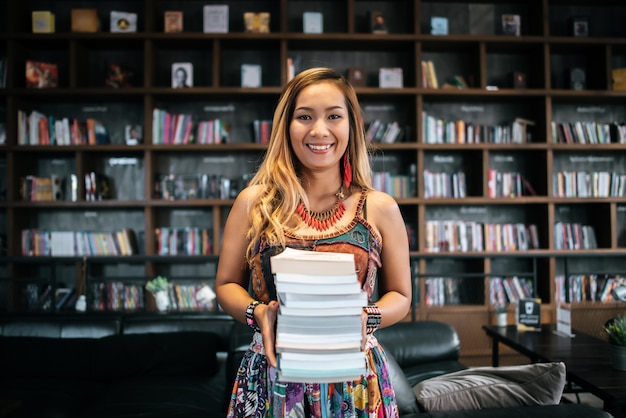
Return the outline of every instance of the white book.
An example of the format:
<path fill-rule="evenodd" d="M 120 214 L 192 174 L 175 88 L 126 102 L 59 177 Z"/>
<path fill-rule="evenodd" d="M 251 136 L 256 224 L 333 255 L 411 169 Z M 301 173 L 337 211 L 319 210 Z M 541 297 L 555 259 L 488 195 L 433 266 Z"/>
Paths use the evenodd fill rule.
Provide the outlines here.
<path fill-rule="evenodd" d="M 322 252 L 302 250 L 290 248 L 286 248 L 283 252 L 271 257 L 270 261 L 272 273 L 283 272 L 317 275 L 335 275 L 352 274 L 356 271 L 353 254 L 329 252 Z"/>
<path fill-rule="evenodd" d="M 366 292 L 362 291 L 353 295 L 325 295 L 322 297 L 314 294 L 278 292 L 279 302 L 283 305 L 288 307 L 311 308 L 315 308 L 356 307 L 362 307 L 367 305 L 367 297 Z"/>
<path fill-rule="evenodd" d="M 229 33 L 229 5 L 205 5 L 203 8 L 203 29 L 204 33 Z"/>

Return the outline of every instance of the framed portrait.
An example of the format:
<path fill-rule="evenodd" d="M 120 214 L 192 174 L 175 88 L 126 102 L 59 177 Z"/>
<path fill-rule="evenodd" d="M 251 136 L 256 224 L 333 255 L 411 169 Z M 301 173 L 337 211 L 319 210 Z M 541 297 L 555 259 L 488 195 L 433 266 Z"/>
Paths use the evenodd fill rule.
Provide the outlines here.
<path fill-rule="evenodd" d="M 193 63 L 172 63 L 171 86 L 173 88 L 186 88 L 193 87 Z"/>
<path fill-rule="evenodd" d="M 506 35 L 521 36 L 521 20 L 520 15 L 514 14 L 502 14 L 502 34 Z"/>
<path fill-rule="evenodd" d="M 125 130 L 125 141 L 127 145 L 137 145 L 142 142 L 142 126 L 138 125 L 126 125 Z"/>
<path fill-rule="evenodd" d="M 589 20 L 587 16 L 577 16 L 570 19 L 570 31 L 572 36 L 579 37 L 589 37 Z"/>

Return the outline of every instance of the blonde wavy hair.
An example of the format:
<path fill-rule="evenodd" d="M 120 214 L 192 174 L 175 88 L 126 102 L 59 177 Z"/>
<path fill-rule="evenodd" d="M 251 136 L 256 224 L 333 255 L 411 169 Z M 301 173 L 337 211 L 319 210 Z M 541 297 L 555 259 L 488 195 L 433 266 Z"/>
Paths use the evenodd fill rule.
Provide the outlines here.
<path fill-rule="evenodd" d="M 284 228 L 294 224 L 293 216 L 300 201 L 308 202 L 298 171 L 298 162 L 292 149 L 289 137 L 289 129 L 298 96 L 303 89 L 314 84 L 325 82 L 335 85 L 343 92 L 349 117 L 350 132 L 347 150 L 352 167 L 352 187 L 371 190 L 372 186 L 371 168 L 365 138 L 364 122 L 361 108 L 354 89 L 341 74 L 330 68 L 311 68 L 299 73 L 286 85 L 280 97 L 274 113 L 272 130 L 266 154 L 257 172 L 250 182 L 257 194 L 252 200 L 250 211 L 250 227 L 247 234 L 248 241 L 247 258 L 249 262 L 256 246 L 263 236 L 270 245 L 285 246 Z M 339 170 L 343 170 L 342 163 Z"/>

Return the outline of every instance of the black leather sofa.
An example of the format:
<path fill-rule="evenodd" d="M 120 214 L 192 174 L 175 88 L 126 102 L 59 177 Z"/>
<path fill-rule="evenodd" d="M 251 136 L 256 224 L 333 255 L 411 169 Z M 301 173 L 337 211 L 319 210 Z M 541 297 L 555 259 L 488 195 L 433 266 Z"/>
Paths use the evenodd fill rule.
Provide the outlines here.
<path fill-rule="evenodd" d="M 128 418 L 132 417 L 155 418 L 167 417 L 200 418 L 223 417 L 233 379 L 242 355 L 250 340 L 250 329 L 228 318 L 193 314 L 135 315 L 92 315 L 0 317 L 0 400 L 21 400 L 21 407 L 8 416 L 12 418 Z M 392 378 L 402 418 L 527 417 L 565 417 L 606 418 L 611 416 L 597 409 L 577 404 L 564 404 L 556 406 L 522 407 L 474 411 L 427 413 L 420 410 L 411 387 L 423 379 L 465 368 L 459 361 L 459 339 L 454 329 L 443 323 L 428 321 L 414 323 L 402 323 L 377 331 L 378 338 L 386 348 L 390 361 Z"/>

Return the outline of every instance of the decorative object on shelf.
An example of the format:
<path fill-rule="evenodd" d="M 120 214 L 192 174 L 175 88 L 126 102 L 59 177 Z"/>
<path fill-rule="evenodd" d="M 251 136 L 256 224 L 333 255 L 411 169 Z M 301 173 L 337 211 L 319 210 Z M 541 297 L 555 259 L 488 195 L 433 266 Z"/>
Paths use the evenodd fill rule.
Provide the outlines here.
<path fill-rule="evenodd" d="M 79 295 L 75 305 L 75 310 L 78 312 L 85 312 L 87 307 L 86 298 L 86 296 L 84 295 Z"/>
<path fill-rule="evenodd" d="M 521 34 L 521 20 L 520 15 L 514 14 L 502 14 L 502 31 L 503 35 L 507 35 L 520 36 Z"/>
<path fill-rule="evenodd" d="M 58 68 L 56 63 L 52 63 L 26 60 L 26 87 L 31 88 L 53 88 L 58 87 Z"/>
<path fill-rule="evenodd" d="M 167 292 L 168 288 L 168 281 L 166 277 L 162 276 L 157 276 L 157 277 L 147 282 L 145 288 L 154 295 L 157 308 L 160 312 L 165 312 L 169 307 L 169 297 Z"/>
<path fill-rule="evenodd" d="M 366 87 L 366 73 L 364 67 L 348 67 L 347 77 L 348 81 L 355 87 Z"/>
<path fill-rule="evenodd" d="M 183 32 L 183 11 L 164 11 L 164 32 L 169 33 L 178 33 Z"/>
<path fill-rule="evenodd" d="M 370 32 L 374 34 L 388 34 L 388 28 L 385 15 L 382 11 L 375 11 L 373 10 L 368 12 L 369 16 L 370 28 Z"/>
<path fill-rule="evenodd" d="M 244 20 L 245 32 L 264 33 L 270 33 L 270 22 L 271 14 L 268 12 L 245 12 L 243 16 Z"/>
<path fill-rule="evenodd" d="M 571 36 L 578 37 L 589 37 L 589 18 L 586 16 L 575 16 L 570 18 L 570 32 Z"/>
<path fill-rule="evenodd" d="M 626 90 L 626 67 L 621 68 L 614 68 L 612 71 L 612 89 L 614 90 L 621 91 Z"/>
<path fill-rule="evenodd" d="M 32 11 L 32 33 L 55 33 L 55 15 L 50 11 Z"/>
<path fill-rule="evenodd" d="M 431 35 L 449 35 L 448 18 L 444 17 L 437 17 L 433 16 L 431 19 Z"/>
<path fill-rule="evenodd" d="M 181 62 L 177 63 L 172 63 L 172 73 L 171 88 L 186 88 L 193 87 L 193 64 L 189 62 Z"/>
<path fill-rule="evenodd" d="M 229 5 L 205 5 L 203 8 L 203 33 L 229 33 Z"/>
<path fill-rule="evenodd" d="M 610 356 L 613 368 L 619 370 L 626 371 L 626 315 L 607 320 L 603 327 L 608 336 L 609 348 L 610 352 Z"/>
<path fill-rule="evenodd" d="M 576 67 L 569 70 L 569 82 L 571 90 L 584 90 L 586 87 L 586 71 L 582 68 Z"/>
<path fill-rule="evenodd" d="M 303 12 L 303 33 L 316 34 L 323 33 L 323 14 L 320 12 Z"/>
<path fill-rule="evenodd" d="M 71 9 L 71 32 L 78 32 L 91 33 L 100 31 L 100 21 L 97 9 Z"/>
<path fill-rule="evenodd" d="M 379 68 L 379 88 L 403 88 L 403 72 L 402 68 L 395 67 L 397 68 Z"/>
<path fill-rule="evenodd" d="M 112 62 L 108 64 L 107 69 L 105 81 L 105 86 L 113 88 L 127 88 L 132 87 L 132 82 L 133 72 L 121 65 L 117 63 Z"/>
<path fill-rule="evenodd" d="M 125 130 L 125 140 L 126 144 L 132 146 L 137 145 L 142 142 L 142 126 L 138 125 L 126 125 Z"/>
<path fill-rule="evenodd" d="M 241 64 L 241 87 L 249 87 L 256 88 L 261 87 L 262 83 L 262 79 L 261 75 L 262 73 L 262 69 L 261 65 L 251 64 Z"/>
<path fill-rule="evenodd" d="M 527 87 L 527 83 L 526 74 L 522 72 L 514 72 L 513 75 L 513 88 L 518 89 L 524 89 Z"/>
<path fill-rule="evenodd" d="M 137 14 L 135 13 L 120 11 L 110 11 L 110 32 L 115 33 L 128 33 L 137 32 Z"/>

